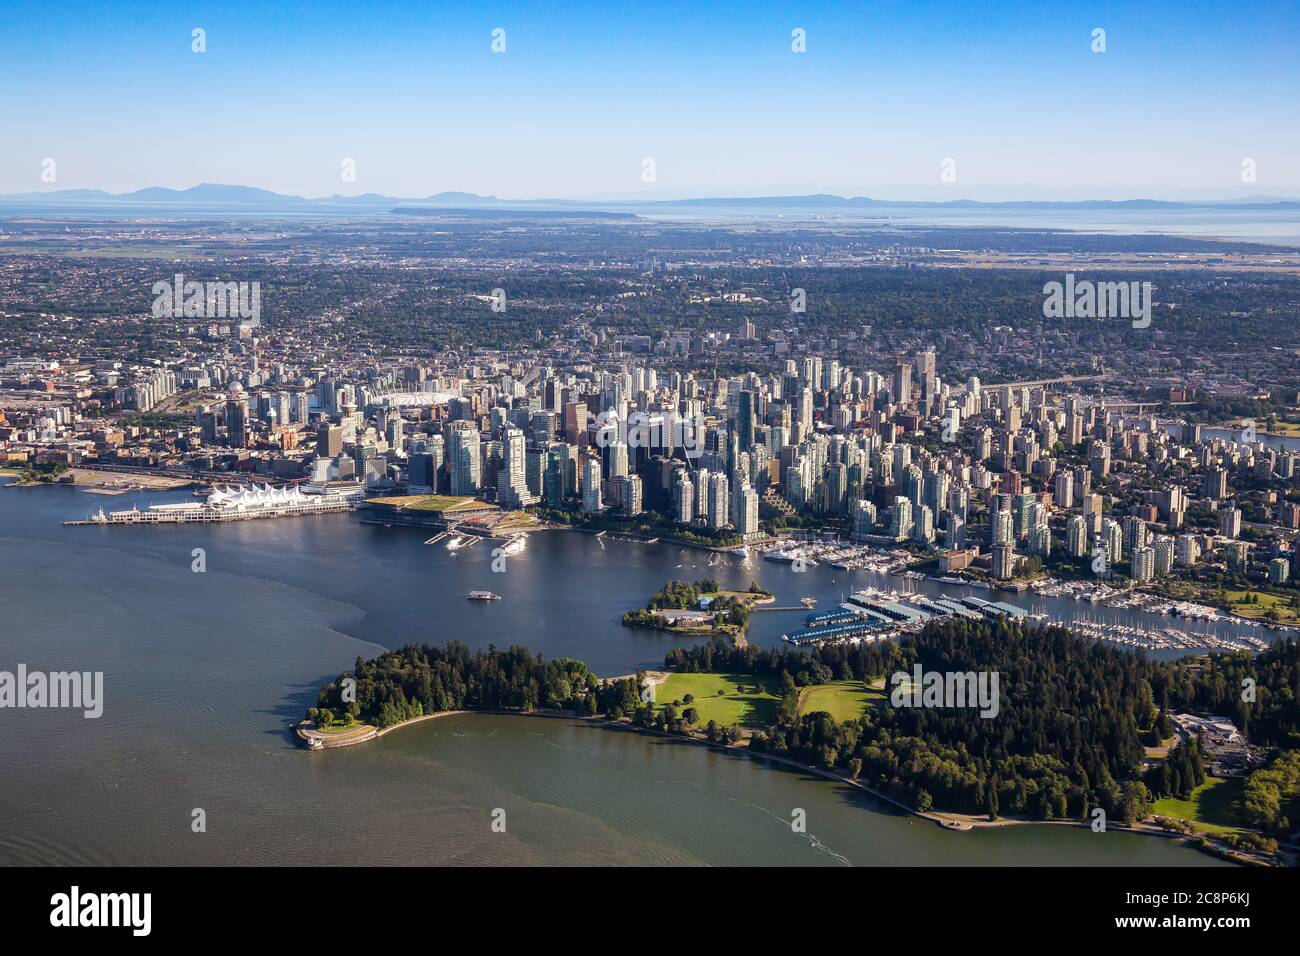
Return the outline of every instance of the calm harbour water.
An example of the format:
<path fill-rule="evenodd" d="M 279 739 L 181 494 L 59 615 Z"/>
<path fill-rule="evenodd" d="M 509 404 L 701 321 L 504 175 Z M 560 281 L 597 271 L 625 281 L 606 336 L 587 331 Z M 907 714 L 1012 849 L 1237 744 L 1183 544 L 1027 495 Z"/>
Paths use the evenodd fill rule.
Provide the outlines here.
<path fill-rule="evenodd" d="M 1057 826 L 952 833 L 892 811 L 852 788 L 693 745 L 558 720 L 463 715 L 424 722 L 361 747 L 308 755 L 293 744 L 286 727 L 313 701 L 318 684 L 387 647 L 456 638 L 474 646 L 522 644 L 548 655 L 580 657 L 604 675 L 657 665 L 676 638 L 620 626 L 621 611 L 642 604 L 664 579 L 715 576 L 733 586 L 760 580 L 786 605 L 809 593 L 825 604 L 866 583 L 898 588 L 900 580 L 817 568 L 797 576 L 787 566 L 722 558 L 669 546 L 602 542 L 574 533 L 537 534 L 503 574 L 492 574 L 490 548 L 482 543 L 453 556 L 417 531 L 361 526 L 352 514 L 187 527 L 63 528 L 60 521 L 107 509 L 187 498 L 188 492 L 95 495 L 64 487 L 0 489 L 0 669 L 104 671 L 105 714 L 92 721 L 73 711 L 0 709 L 0 863 L 297 864 L 1215 865 L 1218 861 L 1166 840 Z M 770 644 L 803 619 L 800 612 L 755 614 L 752 639 Z M 1016 603 L 1066 614 L 1075 603 L 1022 597 Z M 505 598 L 489 605 L 464 601 L 473 588 L 490 588 Z M 796 835 L 788 825 L 794 807 L 807 811 L 808 833 Z M 206 549 L 207 573 L 191 572 L 191 550 Z M 206 811 L 207 833 L 191 832 L 193 809 Z M 491 832 L 495 808 L 507 811 L 506 834 Z M 922 582 L 932 593 L 962 593 L 964 589 Z"/>

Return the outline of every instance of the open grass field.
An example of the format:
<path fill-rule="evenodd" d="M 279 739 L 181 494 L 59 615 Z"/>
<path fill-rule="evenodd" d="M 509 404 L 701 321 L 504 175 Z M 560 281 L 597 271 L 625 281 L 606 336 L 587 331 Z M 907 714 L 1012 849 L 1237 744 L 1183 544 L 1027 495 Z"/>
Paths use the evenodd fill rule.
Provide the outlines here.
<path fill-rule="evenodd" d="M 858 718 L 870 707 L 885 698 L 882 690 L 871 688 L 861 681 L 836 681 L 823 685 L 805 688 L 801 691 L 799 711 L 801 715 L 822 711 L 830 713 L 839 722 Z"/>
<path fill-rule="evenodd" d="M 1256 422 L 1257 433 L 1285 437 L 1300 437 L 1300 423 L 1280 420 L 1272 423 L 1266 422 Z M 1226 427 L 1241 428 L 1245 423 L 1239 420 Z"/>
<path fill-rule="evenodd" d="M 1290 606 L 1290 598 L 1258 591 L 1240 591 L 1230 590 L 1225 592 L 1227 598 L 1232 604 L 1232 611 L 1246 618 L 1262 618 L 1271 609 L 1277 609 L 1280 623 L 1300 623 L 1300 612 Z M 1258 597 L 1258 603 L 1244 604 L 1240 603 L 1248 593 Z"/>
<path fill-rule="evenodd" d="M 711 718 L 721 725 L 738 724 L 743 727 L 758 727 L 770 724 L 775 718 L 779 687 L 774 679 L 750 675 L 674 673 L 665 682 L 655 687 L 655 703 L 660 706 L 678 700 L 684 701 L 678 708 L 679 713 L 689 705 L 698 709 L 700 725 L 706 725 Z M 687 705 L 684 700 L 687 694 L 693 695 L 694 701 Z"/>
<path fill-rule="evenodd" d="M 1198 829 L 1211 833 L 1228 833 L 1237 831 L 1241 825 L 1238 808 L 1244 785 L 1243 778 L 1207 778 L 1204 783 L 1193 791 L 1190 800 L 1167 798 L 1155 801 L 1152 813 L 1156 815 L 1182 819 L 1193 823 Z"/>

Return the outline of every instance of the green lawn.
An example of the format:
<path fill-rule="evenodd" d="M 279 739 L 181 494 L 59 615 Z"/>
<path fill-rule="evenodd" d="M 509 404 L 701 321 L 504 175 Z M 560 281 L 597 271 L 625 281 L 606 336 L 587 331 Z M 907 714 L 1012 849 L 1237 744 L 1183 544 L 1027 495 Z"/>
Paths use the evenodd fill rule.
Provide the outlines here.
<path fill-rule="evenodd" d="M 1256 422 L 1257 433 L 1288 437 L 1300 437 L 1300 423 L 1279 420 L 1271 424 L 1266 420 Z M 1239 420 L 1229 424 L 1228 428 L 1241 428 L 1245 423 Z"/>
<path fill-rule="evenodd" d="M 1300 623 L 1300 614 L 1290 607 L 1290 598 L 1283 596 L 1257 591 L 1245 591 L 1227 590 L 1224 595 L 1233 605 L 1232 610 L 1243 617 L 1254 618 L 1261 618 L 1271 609 L 1276 609 L 1279 613 L 1281 623 Z M 1247 594 L 1254 594 L 1258 599 L 1258 603 L 1249 604 L 1237 603 L 1244 599 Z"/>
<path fill-rule="evenodd" d="M 1182 819 L 1191 822 L 1199 829 L 1212 833 L 1234 833 L 1241 825 L 1238 808 L 1244 785 L 1244 778 L 1219 778 L 1207 777 L 1204 783 L 1193 791 L 1190 800 L 1167 798 L 1155 801 L 1153 811 L 1155 815 Z"/>
<path fill-rule="evenodd" d="M 407 505 L 408 509 L 413 510 L 448 511 L 464 505 L 476 503 L 476 499 L 472 497 L 446 496 L 440 495 L 430 495 L 415 503 Z"/>
<path fill-rule="evenodd" d="M 800 696 L 800 715 L 821 711 L 828 712 L 839 722 L 860 718 L 866 709 L 884 698 L 882 690 L 870 688 L 862 681 L 836 681 L 828 684 L 805 688 Z"/>
<path fill-rule="evenodd" d="M 704 726 L 711 719 L 722 725 L 738 724 L 745 727 L 766 726 L 774 721 L 778 697 L 779 685 L 773 678 L 749 675 L 700 673 L 671 674 L 664 683 L 655 687 L 655 703 L 660 706 L 678 700 L 684 701 L 678 708 L 679 715 L 687 706 L 694 706 L 699 713 L 699 725 Z M 684 700 L 687 694 L 693 695 L 694 701 L 687 705 Z"/>
<path fill-rule="evenodd" d="M 321 733 L 327 735 L 344 735 L 368 729 L 372 726 L 369 724 L 355 721 L 348 724 L 335 723 L 327 728 L 319 727 L 315 728 Z"/>

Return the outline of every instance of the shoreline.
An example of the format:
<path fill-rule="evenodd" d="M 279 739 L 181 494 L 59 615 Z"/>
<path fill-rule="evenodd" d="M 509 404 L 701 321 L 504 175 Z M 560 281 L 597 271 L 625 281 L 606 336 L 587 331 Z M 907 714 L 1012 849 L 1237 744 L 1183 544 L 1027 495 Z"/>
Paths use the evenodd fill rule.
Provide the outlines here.
<path fill-rule="evenodd" d="M 488 709 L 441 711 L 410 719 L 379 730 L 370 725 L 364 725 L 357 735 L 318 749 L 337 749 L 369 742 L 397 729 L 429 720 L 452 716 L 485 715 L 569 720 L 614 731 L 629 732 L 701 746 L 762 762 L 767 761 L 855 788 L 909 816 L 920 818 L 951 832 L 972 832 L 976 830 L 1026 826 L 1064 826 L 1090 828 L 1090 822 L 1079 820 L 1035 820 L 1013 817 L 999 817 L 996 821 L 951 811 L 919 811 L 861 782 L 829 769 L 810 766 L 792 758 L 750 750 L 747 746 L 714 743 L 693 732 L 683 734 L 636 726 L 628 720 L 615 720 L 601 716 L 585 716 L 562 710 L 540 709 L 531 711 Z M 1256 859 L 1226 848 L 1199 848 L 1195 841 L 1206 834 L 1171 831 L 1139 820 L 1134 827 L 1114 826 L 1117 832 L 1171 839 L 1183 840 L 1193 848 L 1238 865 L 1269 866 Z M 313 736 L 330 737 L 305 727 L 310 721 L 304 720 L 293 726 L 296 735 L 305 742 Z"/>

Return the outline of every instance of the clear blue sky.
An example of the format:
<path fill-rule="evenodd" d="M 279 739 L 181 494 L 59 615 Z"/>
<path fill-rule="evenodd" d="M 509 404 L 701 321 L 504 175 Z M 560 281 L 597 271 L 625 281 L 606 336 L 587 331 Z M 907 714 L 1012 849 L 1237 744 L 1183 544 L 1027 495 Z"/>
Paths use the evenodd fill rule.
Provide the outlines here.
<path fill-rule="evenodd" d="M 514 197 L 611 197 L 828 192 L 896 198 L 1049 198 L 1300 194 L 1300 3 L 1210 3 L 1187 0 L 1124 4 L 903 2 L 787 4 L 621 3 L 368 3 L 128 3 L 0 3 L 0 193 L 85 186 L 120 191 L 151 185 L 184 187 L 203 181 L 247 184 L 302 195 L 373 192 L 414 197 L 451 188 Z M 206 29 L 207 53 L 191 53 L 191 30 Z M 44 158 L 56 159 L 57 183 L 40 182 Z M 791 30 L 806 30 L 807 53 L 791 52 Z M 1091 52 L 1091 31 L 1105 28 L 1107 52 Z M 506 53 L 491 52 L 491 30 L 506 30 Z M 1241 182 L 1242 159 L 1256 160 L 1257 182 Z M 340 181 L 344 158 L 356 160 L 356 183 Z M 955 159 L 956 183 L 941 182 L 941 162 Z M 655 160 L 656 183 L 641 182 L 645 158 Z"/>

